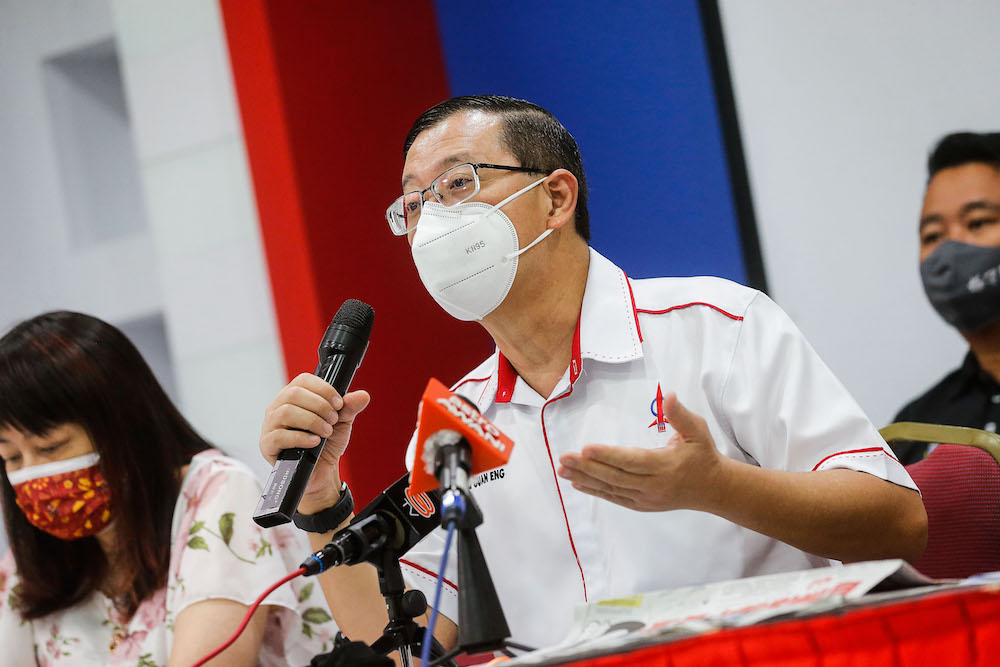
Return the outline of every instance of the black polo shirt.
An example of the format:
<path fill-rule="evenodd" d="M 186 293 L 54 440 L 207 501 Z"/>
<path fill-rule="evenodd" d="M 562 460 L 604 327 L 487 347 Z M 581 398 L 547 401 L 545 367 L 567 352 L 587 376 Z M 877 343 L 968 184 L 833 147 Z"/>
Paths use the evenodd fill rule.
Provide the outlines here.
<path fill-rule="evenodd" d="M 938 384 L 903 408 L 895 417 L 894 422 L 908 421 L 977 428 L 997 433 L 1000 422 L 1000 383 L 980 366 L 974 354 L 970 350 L 961 366 L 943 378 Z M 928 445 L 904 444 L 892 448 L 904 466 L 926 457 Z"/>

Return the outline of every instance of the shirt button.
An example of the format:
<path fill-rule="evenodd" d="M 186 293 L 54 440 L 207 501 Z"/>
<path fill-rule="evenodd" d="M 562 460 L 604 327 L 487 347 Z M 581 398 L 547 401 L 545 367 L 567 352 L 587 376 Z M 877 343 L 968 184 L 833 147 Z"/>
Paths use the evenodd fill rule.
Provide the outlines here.
<path fill-rule="evenodd" d="M 992 421 L 987 423 L 984 426 L 984 430 L 995 433 L 997 430 L 997 423 Z"/>
<path fill-rule="evenodd" d="M 1000 394 L 996 394 L 991 397 L 991 399 L 992 403 L 996 404 L 1000 404 Z"/>

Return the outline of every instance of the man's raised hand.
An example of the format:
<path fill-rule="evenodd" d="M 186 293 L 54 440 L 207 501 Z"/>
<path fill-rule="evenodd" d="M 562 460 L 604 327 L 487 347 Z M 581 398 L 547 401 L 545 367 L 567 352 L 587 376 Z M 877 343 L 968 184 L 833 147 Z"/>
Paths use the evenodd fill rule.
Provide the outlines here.
<path fill-rule="evenodd" d="M 683 406 L 672 391 L 664 397 L 664 409 L 667 419 L 676 432 L 664 448 L 650 449 L 587 444 L 580 453 L 568 453 L 561 456 L 558 475 L 572 482 L 576 489 L 638 511 L 663 511 L 677 509 L 709 510 L 712 496 L 719 487 L 719 477 L 723 472 L 726 459 L 717 449 L 704 419 Z"/>

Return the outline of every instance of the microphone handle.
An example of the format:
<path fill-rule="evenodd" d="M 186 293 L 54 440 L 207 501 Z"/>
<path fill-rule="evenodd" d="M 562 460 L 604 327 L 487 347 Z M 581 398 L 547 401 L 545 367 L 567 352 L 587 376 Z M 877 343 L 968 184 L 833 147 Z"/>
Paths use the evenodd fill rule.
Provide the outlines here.
<path fill-rule="evenodd" d="M 278 456 L 265 486 L 264 492 L 253 516 L 254 522 L 263 527 L 270 527 L 290 522 L 301 499 L 318 459 L 326 444 L 326 437 L 321 437 L 319 444 L 311 448 L 294 448 L 283 450 Z M 363 345 L 335 345 L 326 358 L 321 360 L 315 374 L 330 384 L 343 396 L 346 392 L 363 358 L 367 345 L 367 340 Z"/>
<path fill-rule="evenodd" d="M 341 395 L 345 393 L 353 377 L 353 373 L 338 377 L 348 355 L 342 354 L 333 354 L 324 362 L 319 363 L 314 374 L 332 385 L 335 380 L 341 387 L 333 386 Z M 327 437 L 321 437 L 319 444 L 312 448 L 295 448 L 284 450 L 278 456 L 278 460 L 301 460 L 310 464 L 305 479 L 308 480 L 315 465 L 326 444 Z"/>
<path fill-rule="evenodd" d="M 472 456 L 471 445 L 466 438 L 461 437 L 455 442 L 450 442 L 440 445 L 435 454 L 435 473 L 441 485 L 441 491 L 450 489 L 468 492 L 469 477 L 472 466 Z"/>

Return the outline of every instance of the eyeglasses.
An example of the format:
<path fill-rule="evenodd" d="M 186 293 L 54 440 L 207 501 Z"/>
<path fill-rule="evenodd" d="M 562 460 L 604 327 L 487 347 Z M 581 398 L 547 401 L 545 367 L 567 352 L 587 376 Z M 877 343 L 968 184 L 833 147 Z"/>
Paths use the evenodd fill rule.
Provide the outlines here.
<path fill-rule="evenodd" d="M 466 163 L 450 168 L 437 177 L 428 188 L 402 195 L 391 204 L 386 211 L 386 218 L 393 234 L 400 236 L 404 235 L 415 228 L 419 220 L 426 192 L 430 191 L 436 201 L 447 208 L 470 200 L 479 193 L 481 185 L 479 174 L 479 169 L 492 169 L 530 173 L 548 173 L 547 171 L 526 167 L 509 166 L 480 163 Z"/>

